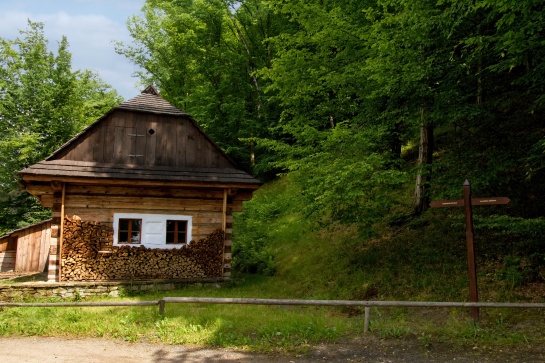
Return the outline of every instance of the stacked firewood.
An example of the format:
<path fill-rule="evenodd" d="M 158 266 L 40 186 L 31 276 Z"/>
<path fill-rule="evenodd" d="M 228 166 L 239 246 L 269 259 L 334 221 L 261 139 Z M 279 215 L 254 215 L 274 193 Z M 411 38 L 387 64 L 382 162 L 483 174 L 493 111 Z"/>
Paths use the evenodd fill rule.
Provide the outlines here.
<path fill-rule="evenodd" d="M 96 257 L 98 251 L 102 248 L 112 244 L 113 238 L 113 227 L 104 225 L 97 222 L 90 222 L 82 221 L 77 215 L 70 218 L 67 215 L 64 220 L 63 233 L 63 247 L 62 251 L 63 257 L 69 257 L 75 260 L 87 259 Z"/>
<path fill-rule="evenodd" d="M 132 246 L 112 247 L 113 233 L 111 227 L 94 222 L 84 222 L 75 218 L 65 218 L 62 258 L 62 274 L 63 280 L 78 281 L 101 280 L 154 279 L 180 279 L 187 278 L 220 277 L 222 272 L 224 236 L 222 231 L 218 230 L 205 238 L 178 249 L 152 249 L 141 246 Z"/>

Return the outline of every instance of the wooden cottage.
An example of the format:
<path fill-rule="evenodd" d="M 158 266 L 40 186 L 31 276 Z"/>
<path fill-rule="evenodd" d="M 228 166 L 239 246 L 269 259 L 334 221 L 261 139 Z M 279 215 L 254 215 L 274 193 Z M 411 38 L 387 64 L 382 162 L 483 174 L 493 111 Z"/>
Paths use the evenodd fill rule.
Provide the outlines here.
<path fill-rule="evenodd" d="M 232 212 L 242 210 L 242 202 L 250 199 L 253 191 L 261 185 L 260 181 L 238 168 L 204 132 L 189 115 L 167 103 L 151 85 L 138 96 L 120 104 L 68 142 L 46 159 L 20 171 L 26 190 L 41 201 L 42 206 L 52 209 L 48 281 L 83 280 L 226 278 L 230 276 Z"/>

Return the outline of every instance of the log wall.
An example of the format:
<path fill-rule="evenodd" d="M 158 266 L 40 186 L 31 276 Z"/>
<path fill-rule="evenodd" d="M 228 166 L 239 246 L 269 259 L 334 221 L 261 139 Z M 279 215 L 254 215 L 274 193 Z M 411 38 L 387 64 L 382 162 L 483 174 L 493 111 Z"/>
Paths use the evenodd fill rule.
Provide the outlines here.
<path fill-rule="evenodd" d="M 5 252 L 0 252 L 0 272 L 14 271 L 15 267 L 15 257 L 16 251 L 3 251 Z"/>
<path fill-rule="evenodd" d="M 50 236 L 50 221 L 42 224 L 31 227 L 19 232 L 18 233 L 17 250 L 15 268 L 16 271 L 29 272 L 39 272 L 44 271 L 47 263 L 48 253 L 48 248 Z"/>
<path fill-rule="evenodd" d="M 206 189 L 155 188 L 87 186 L 68 185 L 66 186 L 65 209 L 65 216 L 77 215 L 85 221 L 94 221 L 104 224 L 113 224 L 114 213 L 162 214 L 181 215 L 187 215 L 192 217 L 193 228 L 192 233 L 193 239 L 198 240 L 204 238 L 222 226 L 223 212 L 223 189 Z M 42 204 L 49 206 L 61 202 L 52 194 L 42 195 Z M 241 210 L 242 206 L 242 200 L 230 200 L 227 207 L 229 212 Z"/>
<path fill-rule="evenodd" d="M 9 243 L 9 235 L 1 238 L 0 239 L 0 252 L 5 252 Z"/>
<path fill-rule="evenodd" d="M 112 228 L 114 221 L 114 214 L 119 213 L 148 215 L 152 214 L 192 216 L 191 237 L 195 240 L 204 239 L 218 229 L 225 231 L 223 277 L 230 277 L 231 258 L 232 213 L 242 210 L 243 201 L 251 199 L 252 190 L 241 190 L 204 185 L 197 187 L 186 187 L 172 186 L 167 184 L 158 186 L 142 186 L 136 182 L 130 185 L 114 184 L 96 185 L 87 183 L 76 184 L 57 182 L 48 183 L 36 182 L 26 185 L 33 195 L 38 195 L 43 206 L 52 210 L 51 237 L 46 248 L 49 252 L 49 281 L 58 281 L 58 261 L 61 244 L 61 209 L 64 216 L 78 216 L 84 221 L 93 221 Z M 63 205 L 62 190 L 64 185 L 64 203 Z"/>
<path fill-rule="evenodd" d="M 111 245 L 113 241 L 113 222 L 115 213 L 153 214 L 181 215 L 193 217 L 191 234 L 194 241 L 208 241 L 211 235 L 217 240 L 217 231 L 221 229 L 221 260 L 213 265 L 220 270 L 210 272 L 210 267 L 202 268 L 201 254 L 193 251 L 196 247 L 180 248 L 181 252 L 163 255 L 160 249 L 147 249 L 143 246 L 132 247 L 124 246 L 113 250 L 111 254 L 102 254 L 92 257 L 101 261 L 100 267 L 94 266 L 87 272 L 77 271 L 77 265 L 84 265 L 92 252 L 88 250 L 80 253 L 71 261 L 70 250 L 64 250 L 65 243 L 72 243 L 69 229 L 64 227 L 61 255 L 61 232 L 61 195 L 58 193 L 42 194 L 42 202 L 47 199 L 52 208 L 53 223 L 50 250 L 48 281 L 59 281 L 59 258 L 62 258 L 62 265 L 71 266 L 72 275 L 63 275 L 62 279 L 88 280 L 166 278 L 230 277 L 231 263 L 232 212 L 241 210 L 243 200 L 250 199 L 247 191 L 227 197 L 225 206 L 224 201 L 227 191 L 220 188 L 156 188 L 109 186 L 96 186 L 65 184 L 64 216 L 77 216 L 85 223 L 92 221 L 100 226 L 101 249 L 107 241 Z M 150 259 L 163 259 L 162 265 L 185 266 L 169 271 L 159 268 L 146 271 L 134 267 Z M 111 272 L 112 263 L 107 261 L 115 261 L 123 270 Z M 133 256 L 134 248 L 139 248 L 138 257 Z M 195 244 L 203 247 L 207 242 Z M 193 260 L 189 261 L 188 252 Z"/>

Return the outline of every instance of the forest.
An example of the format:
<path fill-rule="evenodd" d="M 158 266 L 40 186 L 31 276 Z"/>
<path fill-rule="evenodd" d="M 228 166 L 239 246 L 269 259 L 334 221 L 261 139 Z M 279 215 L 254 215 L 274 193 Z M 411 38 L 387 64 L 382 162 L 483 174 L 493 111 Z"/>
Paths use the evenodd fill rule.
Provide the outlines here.
<path fill-rule="evenodd" d="M 138 77 L 143 85 L 153 83 L 167 101 L 192 115 L 216 143 L 242 167 L 266 182 L 285 179 L 297 189 L 298 210 L 315 229 L 334 227 L 355 229 L 359 239 L 376 238 L 387 227 L 416 226 L 427 214 L 430 200 L 461 198 L 463 180 L 470 180 L 475 197 L 505 196 L 511 199 L 510 205 L 479 210 L 478 224 L 488 238 L 509 242 L 507 254 L 518 262 L 524 258 L 527 281 L 543 281 L 545 268 L 545 245 L 541 236 L 545 225 L 545 10 L 543 1 L 482 0 L 147 0 L 140 14 L 129 19 L 127 25 L 133 39 L 133 44 L 116 43 L 116 50 L 141 68 Z M 72 71 L 66 37 L 59 43 L 57 54 L 47 52 L 42 23 L 30 23 L 17 40 L 0 40 L 0 233 L 44 218 L 48 214 L 18 187 L 17 170 L 40 160 L 120 101 L 118 94 L 90 71 Z M 274 271 L 268 264 L 267 244 L 241 239 L 239 250 L 240 271 Z"/>
<path fill-rule="evenodd" d="M 166 99 L 193 116 L 235 161 L 266 181 L 281 174 L 294 173 L 304 192 L 306 212 L 318 220 L 369 224 L 411 204 L 410 214 L 423 213 L 431 198 L 458 198 L 465 178 L 470 180 L 476 194 L 509 196 L 513 201 L 506 213 L 514 218 L 537 218 L 543 216 L 543 130 L 545 53 L 542 1 L 350 1 L 248 0 L 165 1 L 149 0 L 140 14 L 127 22 L 136 45 L 117 44 L 117 50 L 141 67 L 141 81 L 156 84 Z"/>

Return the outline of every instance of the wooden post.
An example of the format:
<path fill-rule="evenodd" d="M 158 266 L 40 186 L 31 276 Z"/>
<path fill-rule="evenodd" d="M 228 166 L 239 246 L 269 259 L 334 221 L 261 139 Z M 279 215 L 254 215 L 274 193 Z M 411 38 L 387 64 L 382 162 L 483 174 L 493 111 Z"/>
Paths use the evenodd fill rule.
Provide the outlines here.
<path fill-rule="evenodd" d="M 223 214 L 222 225 L 222 229 L 225 235 L 226 230 L 227 218 L 227 204 L 228 190 L 226 189 L 224 189 L 223 204 Z"/>
<path fill-rule="evenodd" d="M 470 182 L 466 180 L 463 185 L 464 193 L 464 198 L 460 200 L 443 200 L 430 202 L 430 207 L 434 208 L 445 207 L 458 207 L 465 206 L 466 237 L 468 270 L 470 293 L 470 302 L 478 302 L 478 292 L 476 268 L 474 241 L 474 235 L 472 211 L 472 206 L 487 205 L 504 205 L 509 203 L 510 199 L 506 197 L 478 198 L 472 198 Z M 471 316 L 476 323 L 479 319 L 479 307 L 471 307 Z"/>
<path fill-rule="evenodd" d="M 61 208 L 60 234 L 59 240 L 58 263 L 58 279 L 60 283 L 62 280 L 62 256 L 63 240 L 64 224 L 65 202 L 65 195 L 66 185 L 64 182 L 62 185 Z"/>
<path fill-rule="evenodd" d="M 221 277 L 224 278 L 225 262 L 225 251 L 226 243 L 225 245 L 226 237 L 227 215 L 227 206 L 228 190 L 224 188 L 223 203 L 223 216 L 222 220 L 223 242 L 223 251 L 222 249 L 223 255 L 222 259 L 221 272 Z"/>
<path fill-rule="evenodd" d="M 475 256 L 472 212 L 471 191 L 471 187 L 469 181 L 467 180 L 463 184 L 464 194 L 465 217 L 466 229 L 467 255 L 468 270 L 470 294 L 470 302 L 478 302 L 478 291 L 476 269 Z M 479 319 L 479 307 L 473 307 L 470 309 L 472 318 L 476 323 Z"/>
<path fill-rule="evenodd" d="M 364 309 L 365 313 L 364 320 L 364 333 L 367 333 L 369 330 L 370 311 L 370 307 L 368 306 L 367 305 Z"/>

